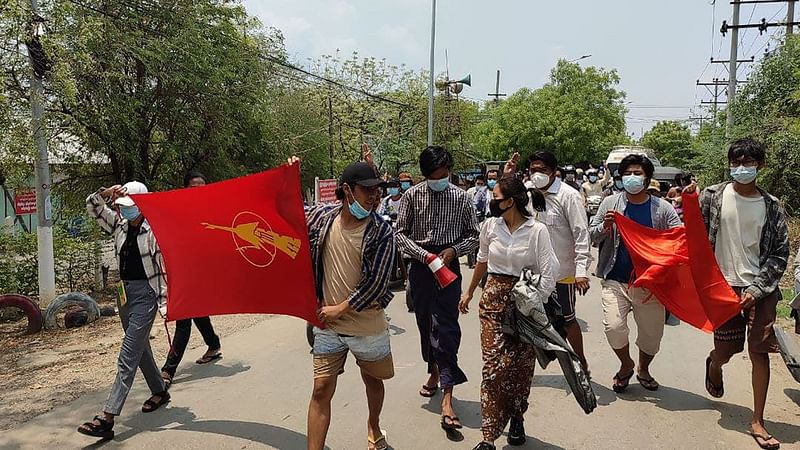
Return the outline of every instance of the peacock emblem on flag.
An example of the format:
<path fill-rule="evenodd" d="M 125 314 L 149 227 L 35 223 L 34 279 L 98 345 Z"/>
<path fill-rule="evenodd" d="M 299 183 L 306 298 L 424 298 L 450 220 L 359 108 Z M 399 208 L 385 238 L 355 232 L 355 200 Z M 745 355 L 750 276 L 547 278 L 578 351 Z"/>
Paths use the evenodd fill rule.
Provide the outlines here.
<path fill-rule="evenodd" d="M 206 223 L 201 223 L 206 229 L 230 232 L 237 251 L 250 264 L 258 268 L 266 268 L 274 262 L 277 252 L 280 251 L 295 260 L 301 246 L 301 239 L 289 236 L 281 235 L 273 231 L 269 223 L 255 212 L 241 212 L 235 216 L 230 226 L 217 225 Z"/>

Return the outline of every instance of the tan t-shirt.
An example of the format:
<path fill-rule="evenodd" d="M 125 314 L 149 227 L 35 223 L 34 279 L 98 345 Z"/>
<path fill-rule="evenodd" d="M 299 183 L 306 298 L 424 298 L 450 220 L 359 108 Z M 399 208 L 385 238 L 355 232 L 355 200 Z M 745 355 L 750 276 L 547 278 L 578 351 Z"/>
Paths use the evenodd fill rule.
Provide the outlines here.
<path fill-rule="evenodd" d="M 324 269 L 323 286 L 323 301 L 325 305 L 330 306 L 336 305 L 348 300 L 350 296 L 356 289 L 363 276 L 361 264 L 362 260 L 362 246 L 366 223 L 352 230 L 344 229 L 341 224 L 341 220 L 338 216 L 334 221 L 325 242 L 322 256 Z M 353 336 L 370 336 L 382 333 L 388 326 L 383 309 L 378 304 L 372 304 L 360 312 L 350 311 L 328 326 L 336 333 Z"/>

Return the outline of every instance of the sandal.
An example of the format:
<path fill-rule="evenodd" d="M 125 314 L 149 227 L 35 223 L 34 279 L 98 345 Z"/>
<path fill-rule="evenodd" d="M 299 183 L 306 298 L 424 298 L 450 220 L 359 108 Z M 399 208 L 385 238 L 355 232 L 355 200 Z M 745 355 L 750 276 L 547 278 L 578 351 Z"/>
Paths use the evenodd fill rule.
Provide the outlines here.
<path fill-rule="evenodd" d="M 144 403 L 142 407 L 142 413 L 149 413 L 154 411 L 158 409 L 162 406 L 170 402 L 171 398 L 169 393 L 167 391 L 163 391 L 163 392 L 153 395 L 153 397 L 159 397 L 159 401 L 153 401 L 152 397 L 146 401 Z"/>
<path fill-rule="evenodd" d="M 776 450 L 780 448 L 780 443 L 771 435 L 763 435 L 750 431 L 750 435 L 755 439 L 757 443 L 762 449 L 769 450 Z M 772 440 L 774 440 L 778 443 L 774 444 L 770 444 L 767 442 Z"/>
<path fill-rule="evenodd" d="M 419 393 L 422 397 L 429 398 L 431 398 L 435 396 L 438 390 L 438 385 L 436 385 L 432 387 L 426 386 L 428 385 L 423 385 Z"/>
<path fill-rule="evenodd" d="M 104 419 L 99 416 L 95 416 L 92 422 L 86 422 L 76 429 L 77 431 L 82 434 L 93 437 L 97 437 L 105 440 L 109 440 L 113 439 L 115 434 L 113 430 L 114 422 L 110 422 Z M 95 424 L 94 421 L 98 421 L 99 425 Z"/>
<path fill-rule="evenodd" d="M 210 363 L 217 360 L 222 358 L 223 356 L 222 352 L 221 351 L 217 351 L 217 352 L 211 355 L 206 354 L 202 357 L 196 361 L 196 364 L 201 364 L 199 365 Z"/>
<path fill-rule="evenodd" d="M 456 416 L 443 415 L 441 423 L 442 429 L 447 430 L 453 430 L 462 429 L 463 425 L 460 423 L 460 419 Z"/>
<path fill-rule="evenodd" d="M 635 376 L 642 387 L 649 391 L 657 391 L 660 386 L 658 382 L 653 378 L 646 379 L 641 377 L 639 375 Z"/>
<path fill-rule="evenodd" d="M 634 370 L 632 368 L 630 372 L 627 376 L 622 376 L 622 374 L 618 372 L 614 377 L 613 380 L 612 390 L 616 393 L 622 393 L 628 388 L 630 381 L 634 374 Z"/>
<path fill-rule="evenodd" d="M 387 443 L 386 434 L 385 430 L 381 430 L 381 435 L 375 438 L 374 439 L 368 436 L 368 450 L 386 450 L 389 448 Z"/>
<path fill-rule="evenodd" d="M 714 398 L 722 398 L 724 394 L 724 382 L 718 387 L 714 385 L 710 378 L 709 371 L 710 373 L 710 366 L 712 362 L 712 357 L 707 357 L 706 361 L 705 384 L 706 389 L 709 394 Z"/>
<path fill-rule="evenodd" d="M 162 379 L 164 382 L 165 386 L 167 390 L 171 387 L 172 381 L 172 377 L 168 374 L 164 372 L 162 372 Z"/>

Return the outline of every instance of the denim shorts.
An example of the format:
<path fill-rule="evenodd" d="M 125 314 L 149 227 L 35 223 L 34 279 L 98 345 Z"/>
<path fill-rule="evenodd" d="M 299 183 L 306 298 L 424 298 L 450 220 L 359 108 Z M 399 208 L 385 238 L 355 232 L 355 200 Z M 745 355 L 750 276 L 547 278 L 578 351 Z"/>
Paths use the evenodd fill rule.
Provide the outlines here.
<path fill-rule="evenodd" d="M 349 336 L 341 335 L 330 329 L 321 329 L 314 327 L 314 345 L 313 349 L 314 361 L 314 377 L 319 378 L 331 376 L 337 376 L 343 373 L 346 359 L 348 352 L 353 353 L 357 364 L 364 373 L 377 379 L 383 380 L 392 378 L 394 374 L 392 357 L 388 330 L 376 335 L 366 336 Z"/>

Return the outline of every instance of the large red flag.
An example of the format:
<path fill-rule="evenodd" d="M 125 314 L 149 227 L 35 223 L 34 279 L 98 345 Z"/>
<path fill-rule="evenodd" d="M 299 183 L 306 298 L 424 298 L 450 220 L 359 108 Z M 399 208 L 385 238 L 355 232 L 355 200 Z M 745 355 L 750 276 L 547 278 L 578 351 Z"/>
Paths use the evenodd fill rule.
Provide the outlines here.
<path fill-rule="evenodd" d="M 637 276 L 633 284 L 650 290 L 667 309 L 677 317 L 695 327 L 707 332 L 713 331 L 740 312 L 739 299 L 722 275 L 709 242 L 700 210 L 697 193 L 683 195 L 684 215 L 685 226 L 662 231 L 643 226 L 618 213 L 615 219 L 618 229 L 629 253 Z"/>
<path fill-rule="evenodd" d="M 269 313 L 296 316 L 318 325 L 316 293 L 312 271 L 308 235 L 300 189 L 299 166 L 287 166 L 245 177 L 200 187 L 134 196 L 135 200 L 153 230 L 164 257 L 168 282 L 167 303 L 168 321 L 211 315 L 245 313 Z"/>

